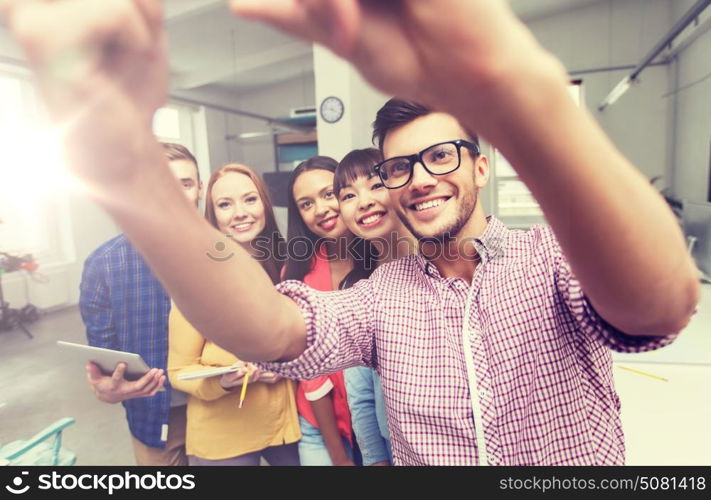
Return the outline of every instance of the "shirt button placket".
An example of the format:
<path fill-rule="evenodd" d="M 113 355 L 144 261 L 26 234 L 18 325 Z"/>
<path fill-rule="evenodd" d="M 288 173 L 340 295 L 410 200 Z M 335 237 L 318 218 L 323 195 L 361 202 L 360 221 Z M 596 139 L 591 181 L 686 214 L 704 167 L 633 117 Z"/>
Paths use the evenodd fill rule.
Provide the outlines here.
<path fill-rule="evenodd" d="M 490 369 L 484 346 L 483 332 L 479 318 L 484 270 L 485 262 L 481 262 L 470 285 L 477 288 L 472 295 L 472 301 L 469 318 L 465 318 L 469 325 L 469 336 L 477 377 L 477 391 L 481 412 L 481 416 L 487 448 L 488 461 L 489 465 L 496 465 L 501 462 L 498 458 L 498 445 L 495 441 L 497 435 L 495 428 L 496 423 L 493 417 L 495 413 L 490 385 Z"/>

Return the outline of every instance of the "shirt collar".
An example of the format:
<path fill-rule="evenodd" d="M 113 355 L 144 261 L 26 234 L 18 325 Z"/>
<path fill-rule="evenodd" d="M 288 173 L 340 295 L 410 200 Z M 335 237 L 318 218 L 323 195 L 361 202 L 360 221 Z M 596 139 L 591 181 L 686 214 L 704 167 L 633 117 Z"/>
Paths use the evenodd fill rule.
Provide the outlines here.
<path fill-rule="evenodd" d="M 487 217 L 487 225 L 482 234 L 474 239 L 474 244 L 483 264 L 504 255 L 507 241 L 510 230 L 500 221 L 492 215 Z M 419 253 L 416 257 L 419 265 L 423 272 L 434 277 L 441 277 L 436 267 Z"/>
<path fill-rule="evenodd" d="M 503 223 L 493 216 L 487 217 L 488 225 L 482 234 L 477 238 L 475 238 L 475 245 L 479 254 L 483 260 L 488 261 L 501 257 L 504 254 L 508 237 L 510 231 Z"/>

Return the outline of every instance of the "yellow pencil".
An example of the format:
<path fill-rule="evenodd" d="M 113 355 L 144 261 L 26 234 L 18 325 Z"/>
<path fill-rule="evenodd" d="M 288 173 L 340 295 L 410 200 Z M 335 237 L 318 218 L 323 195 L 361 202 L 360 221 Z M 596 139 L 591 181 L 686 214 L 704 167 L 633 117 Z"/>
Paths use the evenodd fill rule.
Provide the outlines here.
<path fill-rule="evenodd" d="M 618 365 L 618 368 L 634 373 L 652 378 L 658 380 L 665 382 L 668 382 L 668 379 L 655 375 L 647 373 L 643 371 L 623 366 Z"/>
<path fill-rule="evenodd" d="M 249 366 L 247 366 L 247 370 L 244 377 L 243 382 L 242 389 L 240 397 L 239 408 L 242 408 L 243 402 L 245 398 L 248 383 L 248 379 L 250 374 L 250 370 Z"/>

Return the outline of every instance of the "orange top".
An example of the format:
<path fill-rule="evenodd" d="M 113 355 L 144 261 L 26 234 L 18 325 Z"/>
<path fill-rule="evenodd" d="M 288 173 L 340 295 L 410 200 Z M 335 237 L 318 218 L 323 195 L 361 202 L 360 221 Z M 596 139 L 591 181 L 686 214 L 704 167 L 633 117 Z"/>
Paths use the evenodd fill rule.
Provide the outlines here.
<path fill-rule="evenodd" d="M 340 434 L 352 443 L 351 419 L 343 373 L 342 371 L 307 381 L 301 381 L 298 386 L 296 400 L 298 412 L 314 427 L 318 427 L 310 402 L 321 398 L 332 391 L 333 406 Z M 313 268 L 304 278 L 304 282 L 312 288 L 323 291 L 328 291 L 332 290 L 331 274 L 328 260 L 322 246 L 315 254 Z"/>
<path fill-rule="evenodd" d="M 211 367 L 221 367 L 233 365 L 238 359 L 232 354 L 206 339 L 193 327 L 176 307 L 172 307 L 169 318 L 169 341 L 168 372 L 172 386 L 189 394 L 187 407 L 186 448 L 188 454 L 211 460 L 225 459 L 285 444 L 297 442 L 301 437 L 294 392 L 294 382 L 284 379 L 272 384 L 250 381 L 243 407 L 239 408 L 241 385 L 230 391 L 220 386 L 220 376 L 190 380 L 180 380 L 178 376 Z"/>

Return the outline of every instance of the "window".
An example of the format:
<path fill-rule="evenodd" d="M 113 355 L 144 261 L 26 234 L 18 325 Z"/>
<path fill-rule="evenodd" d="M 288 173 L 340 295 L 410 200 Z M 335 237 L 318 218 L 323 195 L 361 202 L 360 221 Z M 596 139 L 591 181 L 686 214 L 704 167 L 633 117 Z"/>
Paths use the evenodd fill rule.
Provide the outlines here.
<path fill-rule="evenodd" d="M 493 160 L 492 169 L 493 201 L 495 215 L 506 224 L 513 227 L 527 228 L 534 224 L 540 224 L 545 222 L 543 212 L 535 199 L 525 184 L 521 181 L 513 168 L 503 155 L 496 148 L 491 148 L 493 152 L 491 156 Z M 569 87 L 570 94 L 579 107 L 582 102 L 582 80 L 572 81 Z"/>
<path fill-rule="evenodd" d="M 17 254 L 31 253 L 44 264 L 66 260 L 74 251 L 65 234 L 68 222 L 68 204 L 65 187 L 69 185 L 68 176 L 63 172 L 58 139 L 52 132 L 38 104 L 34 90 L 23 70 L 0 68 L 0 144 L 0 251 Z"/>
<path fill-rule="evenodd" d="M 74 258 L 74 248 L 68 197 L 72 184 L 71 178 L 62 167 L 61 152 L 59 141 L 43 112 L 25 69 L 9 66 L 0 66 L 0 194 L 0 251 L 15 254 L 32 254 L 43 265 L 71 262 Z M 191 106 L 170 104 L 157 112 L 154 121 L 154 131 L 161 141 L 182 143 L 197 156 L 203 180 L 209 175 L 206 132 L 204 125 L 196 135 L 196 125 L 204 111 Z"/>
<path fill-rule="evenodd" d="M 180 111 L 178 108 L 169 106 L 159 109 L 155 114 L 153 122 L 153 130 L 157 137 L 166 142 L 178 142 L 183 138 L 181 134 L 181 128 Z M 183 144 L 187 147 L 189 145 Z"/>

